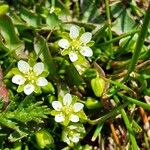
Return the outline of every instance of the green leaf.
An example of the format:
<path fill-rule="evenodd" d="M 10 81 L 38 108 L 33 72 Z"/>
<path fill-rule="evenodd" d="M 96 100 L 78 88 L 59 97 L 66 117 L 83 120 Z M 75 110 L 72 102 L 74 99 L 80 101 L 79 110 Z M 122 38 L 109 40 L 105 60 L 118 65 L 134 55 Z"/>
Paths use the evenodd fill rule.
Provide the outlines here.
<path fill-rule="evenodd" d="M 57 27 L 58 29 L 61 24 L 62 26 L 62 22 L 63 21 L 59 20 L 58 16 L 57 16 L 53 13 L 51 14 L 49 14 L 46 19 L 46 22 L 48 26 L 48 28 L 53 29 L 51 28 L 56 28 Z"/>
<path fill-rule="evenodd" d="M 72 64 L 68 65 L 66 67 L 66 80 L 68 83 L 69 84 L 73 86 L 74 85 L 81 85 L 83 83 L 83 79 L 82 78 L 79 74 L 78 72 Z"/>
<path fill-rule="evenodd" d="M 16 52 L 24 50 L 24 43 L 20 40 L 15 31 L 14 25 L 13 24 L 9 16 L 5 15 L 1 16 L 0 17 L 0 35 L 1 33 L 0 38 L 0 48 L 4 49 L 6 51 L 11 51 L 16 50 Z M 5 40 L 2 40 L 3 39 Z"/>
<path fill-rule="evenodd" d="M 54 85 L 53 87 L 52 83 L 49 82 L 48 85 L 47 85 L 43 87 L 42 88 L 44 92 L 50 93 L 54 94 L 55 92 Z"/>
<path fill-rule="evenodd" d="M 26 131 L 20 130 L 19 128 L 19 132 L 14 131 L 14 132 L 10 134 L 8 138 L 11 142 L 15 142 L 27 136 L 28 136 L 29 133 Z"/>
<path fill-rule="evenodd" d="M 47 66 L 51 76 L 57 76 L 56 71 L 55 65 L 54 65 L 52 57 L 47 44 L 45 39 L 41 36 L 37 36 L 36 38 L 35 36 L 34 43 L 34 49 L 36 53 L 40 58 Z"/>
<path fill-rule="evenodd" d="M 24 86 L 26 85 L 19 85 L 17 89 L 17 92 L 20 93 L 24 90 Z"/>
<path fill-rule="evenodd" d="M 27 25 L 29 26 L 36 27 L 40 26 L 40 18 L 41 20 L 40 16 L 39 16 L 36 14 L 30 11 L 24 7 L 21 7 L 21 11 L 20 9 L 21 13 L 21 15 L 20 15 L 23 20 L 26 21 Z"/>
<path fill-rule="evenodd" d="M 22 122 L 26 123 L 24 122 L 34 121 L 38 123 L 44 122 L 42 120 L 42 118 L 47 118 L 47 116 L 46 115 L 50 113 L 50 109 L 48 108 L 46 107 L 48 106 L 42 105 L 42 102 L 37 102 L 37 103 L 29 105 L 28 107 L 24 107 L 22 106 L 21 108 L 17 109 L 13 112 L 10 113 L 14 114 L 15 118 L 13 118 L 21 122 Z"/>
<path fill-rule="evenodd" d="M 121 33 L 132 31 L 135 27 L 135 22 L 132 18 L 130 13 L 129 10 L 124 10 L 119 16 L 114 23 L 112 27 L 112 30 L 118 34 L 123 34 Z"/>

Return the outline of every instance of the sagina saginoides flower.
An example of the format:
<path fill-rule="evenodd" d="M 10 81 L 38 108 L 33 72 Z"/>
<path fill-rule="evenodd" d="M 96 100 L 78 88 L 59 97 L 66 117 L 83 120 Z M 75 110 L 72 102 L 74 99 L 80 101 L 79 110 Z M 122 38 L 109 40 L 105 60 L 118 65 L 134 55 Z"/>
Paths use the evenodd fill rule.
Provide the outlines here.
<path fill-rule="evenodd" d="M 75 143 L 78 143 L 80 139 L 82 139 L 84 136 L 86 132 L 84 127 L 83 124 L 77 123 L 76 124 L 72 124 L 66 127 L 64 127 L 62 134 L 62 140 L 67 143 L 67 144 L 71 146 L 72 145 Z"/>
<path fill-rule="evenodd" d="M 89 32 L 86 32 L 82 34 L 80 32 L 79 27 L 78 27 L 74 25 L 70 27 L 70 31 L 69 36 L 60 40 L 59 39 L 58 45 L 63 49 L 62 51 L 62 55 L 69 55 L 70 60 L 73 62 L 77 61 L 79 56 L 82 55 L 80 56 L 91 57 L 93 54 L 93 52 L 91 48 L 88 46 L 90 46 L 89 42 L 90 43 L 92 36 L 93 35 Z"/>
<path fill-rule="evenodd" d="M 59 101 L 53 101 L 52 103 L 52 107 L 56 110 L 52 110 L 51 113 L 51 115 L 55 116 L 55 121 L 58 122 L 59 122 L 66 126 L 68 125 L 70 121 L 75 123 L 80 121 L 79 120 L 79 119 L 83 119 L 86 120 L 87 118 L 83 110 L 84 105 L 81 103 L 75 101 L 77 101 L 75 95 L 73 98 L 71 94 L 67 93 L 68 94 L 64 95 L 63 99 Z"/>
<path fill-rule="evenodd" d="M 44 66 L 45 65 L 41 62 L 36 63 L 32 68 L 26 61 L 20 60 L 18 63 L 18 68 L 14 68 L 12 71 L 14 75 L 12 78 L 12 82 L 18 85 L 19 85 L 17 91 L 18 92 L 22 92 L 23 90 L 26 95 L 30 95 L 33 92 L 39 93 L 41 89 L 40 87 L 42 87 L 48 85 L 48 81 L 44 78 L 48 75 L 46 72 Z"/>

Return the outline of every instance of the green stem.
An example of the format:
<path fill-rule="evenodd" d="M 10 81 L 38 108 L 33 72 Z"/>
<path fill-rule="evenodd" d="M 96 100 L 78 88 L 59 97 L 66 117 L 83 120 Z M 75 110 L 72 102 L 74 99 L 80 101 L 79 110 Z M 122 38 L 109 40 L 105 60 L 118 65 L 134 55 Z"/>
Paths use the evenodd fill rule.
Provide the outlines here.
<path fill-rule="evenodd" d="M 128 101 L 129 102 L 137 105 L 147 110 L 150 110 L 150 105 L 146 103 L 140 101 L 136 99 L 126 96 L 119 92 L 117 94 L 121 97 Z"/>
<path fill-rule="evenodd" d="M 135 92 L 127 86 L 120 82 L 114 81 L 113 80 L 102 77 L 105 81 L 110 83 L 120 88 L 133 93 Z"/>
<path fill-rule="evenodd" d="M 10 70 L 11 70 L 13 66 L 16 62 L 16 60 L 13 60 L 7 68 L 3 73 L 4 78 Z"/>
<path fill-rule="evenodd" d="M 52 2 L 52 7 L 55 7 L 55 0 L 52 0 L 51 4 Z"/>
<path fill-rule="evenodd" d="M 132 57 L 128 70 L 127 77 L 126 76 L 125 80 L 128 80 L 129 76 L 132 71 L 134 71 L 136 65 L 139 57 L 140 55 L 140 53 L 142 49 L 144 42 L 148 29 L 148 27 L 150 19 L 150 3 L 149 6 L 147 10 L 146 15 L 145 15 L 143 24 L 138 37 L 136 45 L 133 56 Z"/>
<path fill-rule="evenodd" d="M 100 133 L 103 127 L 103 124 L 98 124 L 94 133 L 92 137 L 91 141 L 95 141 Z"/>
<path fill-rule="evenodd" d="M 129 133 L 129 135 L 132 145 L 133 149 L 136 150 L 138 149 L 138 147 L 135 137 L 135 135 L 130 122 L 124 109 L 121 109 L 120 112 L 122 116 L 127 129 Z M 119 103 L 119 100 L 117 96 L 114 96 L 114 99 L 117 104 Z"/>
<path fill-rule="evenodd" d="M 115 108 L 111 111 L 105 115 L 99 118 L 94 120 L 90 120 L 89 118 L 88 122 L 89 124 L 93 125 L 98 124 L 102 124 L 110 118 L 112 118 L 118 114 L 120 110 L 121 109 L 126 107 L 129 103 L 127 102 L 121 105 L 116 108 Z"/>
<path fill-rule="evenodd" d="M 123 38 L 134 35 L 136 33 L 140 31 L 138 30 L 136 30 L 131 32 L 123 34 L 122 33 L 119 37 L 118 35 L 117 37 L 105 42 L 106 43 L 99 44 L 99 46 L 107 45 L 108 44 L 118 41 Z"/>
<path fill-rule="evenodd" d="M 112 36 L 111 25 L 111 20 L 110 13 L 109 4 L 109 0 L 105 0 L 106 9 L 106 13 L 108 25 L 108 28 L 109 40 L 112 40 Z M 113 45 L 114 44 L 110 43 L 110 54 L 112 58 L 113 56 Z"/>
<path fill-rule="evenodd" d="M 80 9 L 79 2 L 78 1 L 80 0 L 75 0 L 75 11 L 74 9 L 76 17 L 79 17 L 80 15 Z"/>

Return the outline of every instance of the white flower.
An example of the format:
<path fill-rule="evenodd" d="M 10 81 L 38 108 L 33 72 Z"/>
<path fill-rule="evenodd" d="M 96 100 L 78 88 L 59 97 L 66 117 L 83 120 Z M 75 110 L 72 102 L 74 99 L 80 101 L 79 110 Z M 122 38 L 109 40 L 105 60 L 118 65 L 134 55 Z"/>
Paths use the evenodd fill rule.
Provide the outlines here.
<path fill-rule="evenodd" d="M 73 26 L 70 27 L 70 31 L 69 36 L 70 39 L 63 39 L 59 40 L 58 45 L 63 49 L 62 54 L 65 50 L 70 49 L 70 51 L 68 53 L 69 57 L 72 62 L 74 62 L 78 60 L 78 55 L 79 53 L 84 56 L 86 57 L 90 57 L 94 54 L 93 53 L 92 49 L 88 46 L 86 45 L 91 41 L 92 37 L 92 34 L 90 32 L 86 32 L 84 33 L 80 36 L 78 27 L 73 25 Z"/>
<path fill-rule="evenodd" d="M 44 71 L 44 64 L 41 62 L 36 63 L 32 68 L 27 62 L 26 62 L 22 60 L 21 59 L 18 63 L 18 70 L 17 74 L 14 75 L 12 79 L 12 82 L 20 86 L 23 85 L 23 90 L 26 95 L 30 95 L 31 93 L 35 91 L 36 86 L 41 86 L 39 87 L 45 86 L 49 83 L 48 82 L 45 78 L 40 76 Z"/>
<path fill-rule="evenodd" d="M 68 125 L 70 126 L 65 127 L 62 133 L 62 140 L 68 144 L 69 145 L 71 145 L 73 143 L 78 143 L 80 139 L 82 139 L 84 136 L 86 132 L 85 133 L 85 129 L 83 125 L 79 123 L 75 123 L 77 124 Z"/>
<path fill-rule="evenodd" d="M 74 103 L 72 99 L 72 96 L 68 93 L 63 97 L 63 101 L 62 102 L 60 101 L 53 101 L 52 103 L 52 107 L 56 110 L 53 110 L 53 112 L 55 115 L 55 121 L 58 122 L 62 122 L 66 121 L 67 122 L 66 125 L 70 122 L 68 121 L 75 122 L 79 122 L 79 118 L 78 113 L 81 113 L 79 112 L 83 109 L 84 105 L 83 104 L 78 102 Z"/>

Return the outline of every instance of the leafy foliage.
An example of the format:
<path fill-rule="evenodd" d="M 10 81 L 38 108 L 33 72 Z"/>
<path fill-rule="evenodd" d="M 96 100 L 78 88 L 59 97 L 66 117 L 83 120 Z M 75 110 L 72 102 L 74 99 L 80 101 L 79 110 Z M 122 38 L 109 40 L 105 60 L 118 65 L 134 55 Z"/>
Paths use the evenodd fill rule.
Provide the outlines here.
<path fill-rule="evenodd" d="M 149 68 L 150 60 L 149 42 L 150 36 L 150 26 L 149 22 L 150 8 L 148 1 L 136 0 L 125 1 L 123 0 L 116 1 L 112 0 L 107 0 L 103 1 L 99 0 L 76 0 L 72 1 L 68 0 L 27 0 L 23 1 L 19 0 L 2 0 L 0 3 L 0 64 L 2 68 L 3 76 L 0 72 L 0 149 L 29 149 L 33 150 L 38 149 L 81 149 L 85 150 L 96 149 L 149 149 L 150 131 L 149 112 L 150 108 L 149 104 L 150 98 L 150 66 Z M 23 60 L 32 64 L 36 62 L 42 62 L 48 72 L 46 79 L 49 83 L 47 87 L 43 86 L 40 93 L 34 92 L 27 97 L 23 92 L 17 93 L 17 87 L 12 81 L 13 73 L 12 68 L 17 68 L 19 60 Z M 69 98 L 64 102 L 55 107 L 56 113 L 52 116 L 54 102 L 61 101 L 66 93 L 70 93 L 73 97 L 77 97 L 76 102 L 76 110 L 74 104 L 69 105 Z M 79 35 L 85 32 L 92 36 L 92 39 L 85 36 L 85 40 L 89 39 L 93 41 L 81 43 L 80 37 L 76 36 L 76 40 L 71 34 L 77 34 L 74 30 L 70 31 L 72 26 L 80 28 Z M 64 51 L 65 47 L 61 48 L 59 42 L 64 39 L 74 46 L 69 46 L 69 50 Z M 55 116 L 62 117 L 61 111 L 68 115 L 67 125 L 59 122 L 62 118 L 57 118 L 55 122 Z M 78 60 L 73 62 L 70 59 L 72 52 L 76 52 Z M 81 56 L 77 51 L 81 49 L 80 45 L 86 47 L 85 51 L 81 51 L 86 55 Z M 74 117 L 72 123 L 69 119 L 72 114 L 68 114 L 68 112 L 74 113 Z M 92 50 L 90 57 L 87 57 L 87 48 Z M 83 108 L 82 114 L 78 114 L 79 108 Z M 80 121 L 76 115 L 79 115 Z M 62 46 L 66 46 L 64 42 Z"/>

